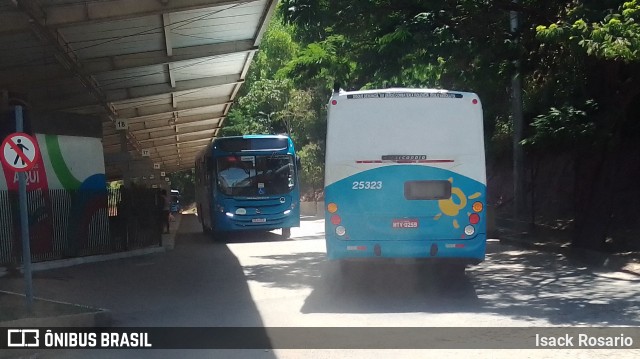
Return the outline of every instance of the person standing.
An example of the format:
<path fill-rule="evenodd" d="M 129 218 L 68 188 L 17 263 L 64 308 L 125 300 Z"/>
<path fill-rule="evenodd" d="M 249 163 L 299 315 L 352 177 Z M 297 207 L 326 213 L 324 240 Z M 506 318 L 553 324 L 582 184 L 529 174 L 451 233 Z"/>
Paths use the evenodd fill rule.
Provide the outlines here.
<path fill-rule="evenodd" d="M 166 226 L 166 232 L 163 233 L 170 233 L 169 229 L 170 227 L 169 217 L 170 211 L 170 200 L 166 190 L 162 188 L 160 196 L 162 207 L 162 214 L 161 221 L 163 230 Z"/>

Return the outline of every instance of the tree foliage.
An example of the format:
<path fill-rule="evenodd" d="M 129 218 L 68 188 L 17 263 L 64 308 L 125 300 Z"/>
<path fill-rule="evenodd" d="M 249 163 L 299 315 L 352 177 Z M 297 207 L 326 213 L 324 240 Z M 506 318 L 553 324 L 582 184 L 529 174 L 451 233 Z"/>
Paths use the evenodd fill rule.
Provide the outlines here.
<path fill-rule="evenodd" d="M 398 87 L 427 87 L 474 91 L 483 99 L 488 163 L 509 157 L 511 146 L 510 88 L 517 61 L 524 88 L 523 100 L 525 121 L 528 125 L 525 142 L 529 159 L 566 153 L 574 158 L 575 185 L 573 189 L 575 202 L 576 244 L 597 248 L 606 237 L 608 219 L 614 217 L 616 191 L 621 191 L 613 180 L 624 173 L 619 160 L 640 137 L 639 113 L 640 91 L 640 5 L 638 1 L 602 0 L 523 0 L 516 2 L 509 0 L 367 0 L 346 2 L 337 0 L 281 0 L 277 13 L 267 31 L 238 100 L 230 114 L 223 134 L 290 132 L 303 159 L 303 178 L 307 186 L 322 186 L 326 104 L 335 82 L 347 89 Z M 518 12 L 519 24 L 516 32 L 509 29 L 513 11 Z"/>
<path fill-rule="evenodd" d="M 184 206 L 185 204 L 189 204 L 195 201 L 195 170 L 192 169 L 171 173 L 168 176 L 171 182 L 171 188 L 176 189 L 180 192 L 181 198 L 181 202 Z"/>
<path fill-rule="evenodd" d="M 276 15 L 270 24 L 261 43 L 260 50 L 252 64 L 245 84 L 238 100 L 230 112 L 221 134 L 225 136 L 251 134 L 286 134 L 290 135 L 301 156 L 303 185 L 320 187 L 323 176 L 323 156 L 319 156 L 317 149 L 323 148 L 325 134 L 323 105 L 325 100 L 309 87 L 301 86 L 301 78 L 288 77 L 285 69 L 293 67 L 310 51 L 294 39 L 294 29 L 292 25 L 285 25 L 280 16 Z"/>
<path fill-rule="evenodd" d="M 618 11 L 605 15 L 604 19 L 592 22 L 584 18 L 589 12 L 583 7 L 575 7 L 568 14 L 568 18 L 548 26 L 540 25 L 536 28 L 538 38 L 544 41 L 555 41 L 565 43 L 575 43 L 589 55 L 608 60 L 618 60 L 626 62 L 637 62 L 640 58 L 640 25 L 636 20 L 640 15 L 640 3 L 635 0 L 622 3 Z M 574 16 L 579 18 L 574 20 Z"/>

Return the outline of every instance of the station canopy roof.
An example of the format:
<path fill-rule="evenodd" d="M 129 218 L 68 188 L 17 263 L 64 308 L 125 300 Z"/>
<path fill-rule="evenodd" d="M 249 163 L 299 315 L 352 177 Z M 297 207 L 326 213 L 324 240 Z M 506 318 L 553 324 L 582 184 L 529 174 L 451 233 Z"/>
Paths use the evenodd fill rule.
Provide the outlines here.
<path fill-rule="evenodd" d="M 129 153 L 130 158 L 139 158 L 144 152 L 149 154 L 151 162 L 160 163 L 163 171 L 172 172 L 193 167 L 196 154 L 216 136 L 244 80 L 255 52 L 278 0 L 0 0 L 0 80 L 0 89 L 23 94 L 33 109 L 42 112 L 65 112 L 98 116 L 102 119 L 104 148 L 108 178 L 119 178 L 122 174 L 118 163 L 129 159 L 121 153 Z M 121 135 L 115 126 L 120 119 L 128 122 L 126 152 L 122 152 Z"/>

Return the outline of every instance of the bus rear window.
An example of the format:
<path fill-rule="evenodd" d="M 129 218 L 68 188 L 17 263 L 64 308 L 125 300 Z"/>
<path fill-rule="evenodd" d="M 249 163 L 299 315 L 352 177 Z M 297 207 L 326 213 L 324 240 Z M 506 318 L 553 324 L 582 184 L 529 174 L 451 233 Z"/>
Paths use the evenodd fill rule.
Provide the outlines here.
<path fill-rule="evenodd" d="M 431 180 L 427 181 L 408 181 L 404 183 L 404 195 L 407 200 L 436 200 L 447 199 L 451 197 L 451 183 L 446 180 Z"/>

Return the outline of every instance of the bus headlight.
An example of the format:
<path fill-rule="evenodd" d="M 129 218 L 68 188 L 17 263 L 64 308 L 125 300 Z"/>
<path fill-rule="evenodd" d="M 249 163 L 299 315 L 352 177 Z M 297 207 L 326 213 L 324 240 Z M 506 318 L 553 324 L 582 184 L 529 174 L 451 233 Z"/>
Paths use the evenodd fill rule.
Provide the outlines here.
<path fill-rule="evenodd" d="M 337 235 L 340 236 L 344 236 L 346 232 L 346 230 L 344 226 L 337 226 L 335 230 Z"/>
<path fill-rule="evenodd" d="M 245 208 L 238 208 L 235 212 L 235 214 L 240 215 L 246 215 L 247 212 Z"/>
<path fill-rule="evenodd" d="M 227 212 L 226 215 L 227 217 L 232 218 L 234 217 L 234 214 L 229 212 Z"/>
<path fill-rule="evenodd" d="M 284 210 L 284 215 L 289 215 L 291 211 L 292 210 L 286 210 L 285 212 Z"/>

